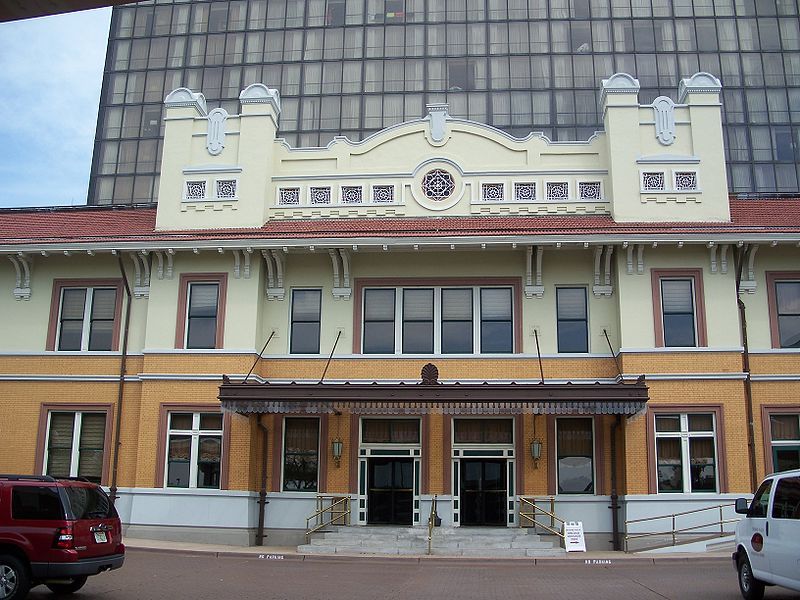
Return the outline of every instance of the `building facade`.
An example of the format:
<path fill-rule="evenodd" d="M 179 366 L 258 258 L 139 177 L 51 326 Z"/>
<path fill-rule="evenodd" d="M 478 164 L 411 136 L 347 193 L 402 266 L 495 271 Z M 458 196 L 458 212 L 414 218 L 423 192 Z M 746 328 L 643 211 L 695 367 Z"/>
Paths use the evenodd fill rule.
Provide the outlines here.
<path fill-rule="evenodd" d="M 99 115 L 88 204 L 148 203 L 158 196 L 163 147 L 162 102 L 168 92 L 179 87 L 203 91 L 210 108 L 220 106 L 235 114 L 240 89 L 259 81 L 280 90 L 283 102 L 279 135 L 294 147 L 325 146 L 338 134 L 357 142 L 384 128 L 422 115 L 427 103 L 449 103 L 450 114 L 491 125 L 519 137 L 538 130 L 554 141 L 586 140 L 603 125 L 597 82 L 616 72 L 638 73 L 643 103 L 674 92 L 682 74 L 704 71 L 716 74 L 725 86 L 722 98 L 729 188 L 732 193 L 797 193 L 800 140 L 800 19 L 796 0 L 452 0 L 295 0 L 159 1 L 114 8 Z"/>
<path fill-rule="evenodd" d="M 359 143 L 338 137 L 326 148 L 292 148 L 279 137 L 284 102 L 276 90 L 254 83 L 240 92 L 236 114 L 208 106 L 202 94 L 182 87 L 166 95 L 162 175 L 157 206 L 0 211 L 0 252 L 9 259 L 0 276 L 4 337 L 0 365 L 5 441 L 0 471 L 85 476 L 111 487 L 129 535 L 252 544 L 263 517 L 268 544 L 301 543 L 320 496 L 345 497 L 354 524 L 424 526 L 434 497 L 445 527 L 492 525 L 525 526 L 525 500 L 550 497 L 560 518 L 583 521 L 590 548 L 608 549 L 630 520 L 725 503 L 752 490 L 764 473 L 800 463 L 800 271 L 800 206 L 797 199 L 730 200 L 726 182 L 719 79 L 699 72 L 682 81 L 676 94 L 641 104 L 639 81 L 623 73 L 608 78 L 599 91 L 605 127 L 585 142 L 554 142 L 539 134 L 518 138 L 484 124 L 451 116 L 445 104 L 429 105 L 427 115 L 380 131 Z M 747 345 L 743 346 L 739 299 L 747 319 Z M 269 504 L 261 516 L 257 501 L 263 488 Z"/>

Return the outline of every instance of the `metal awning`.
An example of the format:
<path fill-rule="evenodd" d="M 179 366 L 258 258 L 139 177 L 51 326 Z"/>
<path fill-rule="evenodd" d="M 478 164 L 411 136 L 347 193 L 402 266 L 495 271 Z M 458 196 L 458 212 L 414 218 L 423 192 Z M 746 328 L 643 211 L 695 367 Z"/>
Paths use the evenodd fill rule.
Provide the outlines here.
<path fill-rule="evenodd" d="M 587 415 L 608 414 L 633 415 L 643 410 L 649 398 L 647 386 L 642 376 L 634 383 L 553 384 L 541 383 L 534 384 L 454 383 L 443 384 L 435 380 L 409 384 L 361 383 L 234 383 L 224 376 L 218 397 L 224 410 L 243 414 L 258 413 L 318 414 L 347 412 L 355 414 L 386 415 L 426 414 L 431 413 L 478 415 L 517 414 L 576 414 Z"/>

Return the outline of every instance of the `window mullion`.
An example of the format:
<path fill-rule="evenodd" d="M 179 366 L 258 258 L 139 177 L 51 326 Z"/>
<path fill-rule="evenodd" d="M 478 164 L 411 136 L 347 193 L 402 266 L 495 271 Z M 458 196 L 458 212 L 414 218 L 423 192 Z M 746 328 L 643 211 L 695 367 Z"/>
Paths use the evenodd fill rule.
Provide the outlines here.
<path fill-rule="evenodd" d="M 473 314 L 472 326 L 473 340 L 473 353 L 478 354 L 482 354 L 481 339 L 482 320 L 481 301 L 481 288 L 478 286 L 473 286 L 472 291 L 472 296 L 473 306 L 472 310 Z"/>
<path fill-rule="evenodd" d="M 81 338 L 81 350 L 84 351 L 88 350 L 91 324 L 91 309 L 93 302 L 93 288 L 87 287 L 84 305 L 84 311 Z"/>
<path fill-rule="evenodd" d="M 197 486 L 199 452 L 199 430 L 195 427 L 191 433 L 190 466 L 188 488 L 196 488 Z M 199 417 L 199 413 L 195 413 L 195 417 Z"/>
<path fill-rule="evenodd" d="M 434 297 L 433 316 L 434 322 L 433 326 L 434 332 L 434 346 L 433 348 L 434 354 L 441 354 L 441 334 L 442 318 L 441 295 L 442 287 L 434 287 Z"/>
<path fill-rule="evenodd" d="M 73 426 L 72 444 L 70 460 L 70 477 L 76 477 L 78 472 L 79 456 L 80 436 L 82 420 L 82 413 L 76 411 Z"/>

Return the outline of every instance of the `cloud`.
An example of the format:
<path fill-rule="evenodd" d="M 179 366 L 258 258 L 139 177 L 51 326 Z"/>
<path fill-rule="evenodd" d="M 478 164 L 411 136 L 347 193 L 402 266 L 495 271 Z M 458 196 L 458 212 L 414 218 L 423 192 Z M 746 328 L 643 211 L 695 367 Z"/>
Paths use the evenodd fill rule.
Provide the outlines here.
<path fill-rule="evenodd" d="M 105 8 L 0 24 L 0 104 L 4 109 L 0 127 L 0 207 L 69 204 L 83 204 L 86 200 L 111 9 Z"/>

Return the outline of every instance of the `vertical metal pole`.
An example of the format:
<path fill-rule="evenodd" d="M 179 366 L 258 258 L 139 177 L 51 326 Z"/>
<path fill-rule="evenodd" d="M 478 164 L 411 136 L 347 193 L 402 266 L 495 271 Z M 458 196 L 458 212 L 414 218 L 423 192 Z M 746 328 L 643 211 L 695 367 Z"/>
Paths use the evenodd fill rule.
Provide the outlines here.
<path fill-rule="evenodd" d="M 256 536 L 256 546 L 262 546 L 265 537 L 264 530 L 266 504 L 268 503 L 266 499 L 267 493 L 267 469 L 268 447 L 268 430 L 261 421 L 260 415 L 258 418 L 258 426 L 262 432 L 263 447 L 262 454 L 261 485 L 258 503 L 259 510 L 257 531 Z"/>
<path fill-rule="evenodd" d="M 721 537 L 724 533 L 723 514 L 723 507 L 721 504 L 719 507 L 719 517 L 720 533 Z"/>
<path fill-rule="evenodd" d="M 672 514 L 672 545 L 675 546 L 676 544 L 676 515 Z"/>

